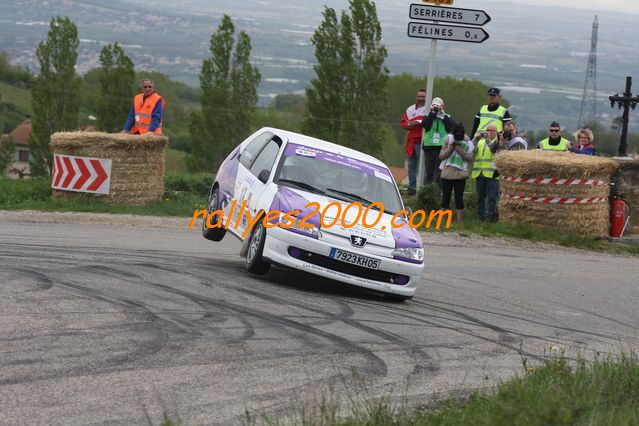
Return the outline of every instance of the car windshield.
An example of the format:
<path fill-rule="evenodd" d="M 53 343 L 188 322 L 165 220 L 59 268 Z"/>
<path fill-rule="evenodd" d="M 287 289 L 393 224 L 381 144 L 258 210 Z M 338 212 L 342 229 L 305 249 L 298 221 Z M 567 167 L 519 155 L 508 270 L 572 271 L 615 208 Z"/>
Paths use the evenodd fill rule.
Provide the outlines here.
<path fill-rule="evenodd" d="M 379 166 L 354 158 L 314 148 L 288 143 L 280 162 L 275 180 L 279 184 L 294 187 L 316 193 L 325 194 L 337 199 L 352 202 L 357 201 L 366 206 L 373 202 L 381 202 L 386 212 L 393 214 L 402 209 L 401 202 L 395 185 L 387 168 Z"/>

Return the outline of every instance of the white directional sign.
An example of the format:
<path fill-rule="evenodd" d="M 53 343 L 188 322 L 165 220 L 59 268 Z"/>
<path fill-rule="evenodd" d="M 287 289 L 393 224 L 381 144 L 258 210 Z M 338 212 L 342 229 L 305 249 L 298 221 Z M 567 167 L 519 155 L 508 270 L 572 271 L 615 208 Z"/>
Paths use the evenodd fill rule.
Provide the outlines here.
<path fill-rule="evenodd" d="M 449 23 L 473 25 L 477 25 L 482 26 L 491 20 L 490 16 L 483 10 L 468 9 L 419 4 L 410 4 L 409 17 L 413 19 L 444 22 Z"/>
<path fill-rule="evenodd" d="M 413 22 L 409 22 L 408 27 L 408 37 L 432 39 L 466 42 L 481 43 L 489 38 L 489 34 L 481 28 L 477 27 L 472 27 L 448 25 L 444 25 L 432 23 Z"/>

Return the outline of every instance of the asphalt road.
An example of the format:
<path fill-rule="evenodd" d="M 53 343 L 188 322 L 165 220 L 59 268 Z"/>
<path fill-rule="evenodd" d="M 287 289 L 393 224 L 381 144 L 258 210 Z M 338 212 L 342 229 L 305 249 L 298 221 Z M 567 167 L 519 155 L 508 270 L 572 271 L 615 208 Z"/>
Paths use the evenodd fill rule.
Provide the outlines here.
<path fill-rule="evenodd" d="M 236 424 L 261 415 L 298 415 L 325 397 L 343 405 L 349 396 L 389 397 L 392 402 L 417 405 L 447 394 L 488 386 L 522 371 L 522 358 L 534 363 L 555 348 L 571 356 L 636 350 L 639 342 L 639 263 L 638 258 L 595 254 L 561 248 L 445 235 L 426 236 L 426 269 L 415 299 L 402 303 L 297 272 L 274 268 L 264 277 L 248 275 L 238 254 L 239 242 L 230 236 L 221 243 L 204 241 L 197 229 L 189 230 L 186 219 L 117 220 L 114 226 L 108 216 L 86 220 L 71 216 L 56 224 L 52 214 L 0 214 L 0 424 L 159 424 L 165 411 L 189 424 Z"/>

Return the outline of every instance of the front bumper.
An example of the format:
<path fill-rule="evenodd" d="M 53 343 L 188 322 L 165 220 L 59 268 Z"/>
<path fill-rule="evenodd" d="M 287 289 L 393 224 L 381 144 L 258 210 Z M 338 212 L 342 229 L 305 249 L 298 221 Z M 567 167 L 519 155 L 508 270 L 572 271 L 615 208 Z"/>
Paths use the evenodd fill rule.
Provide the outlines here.
<path fill-rule="evenodd" d="M 331 249 L 336 246 L 327 242 L 298 234 L 281 228 L 276 227 L 267 230 L 267 236 L 262 256 L 273 262 L 327 278 L 369 289 L 402 296 L 411 297 L 415 294 L 417 282 L 423 272 L 424 264 L 416 264 L 374 255 L 367 252 L 361 254 L 380 260 L 379 270 L 362 271 L 369 273 L 355 275 L 346 272 L 349 264 L 335 260 L 327 261 Z M 308 262 L 292 256 L 289 252 L 289 247 L 295 247 L 302 251 L 320 255 L 318 261 Z M 408 277 L 408 281 L 403 285 L 392 283 L 390 277 L 400 275 Z M 356 252 L 358 250 L 351 247 L 336 247 L 347 251 Z M 330 262 L 338 262 L 342 267 L 331 269 Z M 357 268 L 349 268 L 353 270 Z"/>

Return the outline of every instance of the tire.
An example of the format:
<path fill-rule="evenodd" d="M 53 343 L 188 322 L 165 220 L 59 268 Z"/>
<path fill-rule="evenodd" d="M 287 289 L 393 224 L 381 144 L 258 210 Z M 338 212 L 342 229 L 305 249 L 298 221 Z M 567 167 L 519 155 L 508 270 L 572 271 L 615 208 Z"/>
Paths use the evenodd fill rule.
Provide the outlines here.
<path fill-rule="evenodd" d="M 211 195 L 207 209 L 207 216 L 202 223 L 202 233 L 203 237 L 209 240 L 214 241 L 221 241 L 224 237 L 226 233 L 226 229 L 222 228 L 207 228 L 207 219 L 210 213 L 218 209 L 219 205 L 219 189 L 217 186 L 213 191 Z M 210 222 L 216 224 L 218 215 L 212 217 Z"/>
<path fill-rule="evenodd" d="M 251 234 L 246 257 L 246 267 L 249 272 L 260 275 L 264 274 L 270 269 L 270 264 L 264 261 L 263 260 L 262 256 L 266 238 L 266 230 L 261 222 L 259 222 L 255 225 Z"/>

